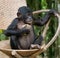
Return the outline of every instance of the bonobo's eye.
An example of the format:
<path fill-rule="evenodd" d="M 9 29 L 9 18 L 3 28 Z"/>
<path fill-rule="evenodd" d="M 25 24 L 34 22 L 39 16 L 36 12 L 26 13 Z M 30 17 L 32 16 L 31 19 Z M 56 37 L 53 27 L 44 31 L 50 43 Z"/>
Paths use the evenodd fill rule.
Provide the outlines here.
<path fill-rule="evenodd" d="M 30 16 L 32 14 L 29 13 L 26 15 Z"/>
<path fill-rule="evenodd" d="M 27 16 L 31 16 L 32 14 L 31 13 L 27 13 Z"/>

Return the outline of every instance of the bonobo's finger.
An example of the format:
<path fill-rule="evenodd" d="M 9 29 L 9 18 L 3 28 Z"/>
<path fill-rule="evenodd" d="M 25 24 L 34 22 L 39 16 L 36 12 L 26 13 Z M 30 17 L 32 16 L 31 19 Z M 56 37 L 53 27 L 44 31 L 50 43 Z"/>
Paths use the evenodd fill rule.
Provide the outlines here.
<path fill-rule="evenodd" d="M 29 31 L 27 32 L 25 33 L 28 34 L 31 32 Z"/>
<path fill-rule="evenodd" d="M 9 31 L 8 33 L 6 29 L 4 32 L 4 33 L 6 36 L 10 36 Z"/>
<path fill-rule="evenodd" d="M 54 9 L 51 9 L 48 13 L 55 16 L 56 18 L 56 13 L 60 13 Z"/>
<path fill-rule="evenodd" d="M 48 12 L 51 14 L 55 14 L 57 11 L 54 9 L 52 9 Z"/>
<path fill-rule="evenodd" d="M 28 29 L 25 30 L 26 34 L 29 34 L 30 30 Z"/>
<path fill-rule="evenodd" d="M 19 31 L 23 34 L 27 34 L 31 31 L 28 29 L 23 29 Z"/>

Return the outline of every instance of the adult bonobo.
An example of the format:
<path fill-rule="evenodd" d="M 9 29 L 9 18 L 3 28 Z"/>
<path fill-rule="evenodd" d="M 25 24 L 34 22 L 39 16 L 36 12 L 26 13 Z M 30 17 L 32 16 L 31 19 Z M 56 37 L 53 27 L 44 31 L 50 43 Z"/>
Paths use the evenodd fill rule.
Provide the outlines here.
<path fill-rule="evenodd" d="M 43 40 L 43 37 L 41 35 L 38 37 L 35 36 L 34 29 L 34 25 L 41 26 L 42 26 L 47 23 L 52 14 L 54 14 L 54 11 L 52 10 L 47 13 L 44 18 L 40 19 L 35 19 L 33 16 L 31 9 L 29 7 L 23 6 L 24 7 L 20 7 L 18 10 L 17 14 L 17 18 L 15 18 L 11 24 L 9 26 L 5 32 L 6 37 L 7 36 L 10 36 L 10 40 L 11 48 L 14 49 L 26 49 L 35 48 L 30 45 L 35 44 L 36 44 L 37 48 L 38 46 L 38 49 L 41 44 Z"/>

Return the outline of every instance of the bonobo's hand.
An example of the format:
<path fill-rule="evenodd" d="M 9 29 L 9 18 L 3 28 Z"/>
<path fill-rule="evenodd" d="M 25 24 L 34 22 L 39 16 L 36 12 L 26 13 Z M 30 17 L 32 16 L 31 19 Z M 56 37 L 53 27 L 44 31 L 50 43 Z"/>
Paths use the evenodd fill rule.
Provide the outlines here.
<path fill-rule="evenodd" d="M 30 30 L 29 32 L 29 29 L 20 29 L 22 30 L 18 30 L 19 34 L 20 35 L 29 34 Z"/>
<path fill-rule="evenodd" d="M 25 29 L 24 28 L 23 33 L 28 34 L 29 34 L 30 30 L 29 32 L 29 29 Z"/>
<path fill-rule="evenodd" d="M 55 15 L 55 14 L 57 11 L 53 9 L 52 9 L 47 13 L 54 15 Z"/>

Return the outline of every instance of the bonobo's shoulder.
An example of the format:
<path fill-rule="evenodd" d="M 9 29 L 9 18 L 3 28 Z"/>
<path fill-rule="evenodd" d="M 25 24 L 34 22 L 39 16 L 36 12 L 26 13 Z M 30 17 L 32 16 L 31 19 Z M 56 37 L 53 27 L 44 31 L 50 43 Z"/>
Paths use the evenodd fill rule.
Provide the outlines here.
<path fill-rule="evenodd" d="M 12 23 L 10 24 L 15 25 L 18 23 L 18 18 L 14 18 L 16 19 L 13 19 Z"/>
<path fill-rule="evenodd" d="M 14 18 L 13 21 L 18 21 L 18 18 Z"/>
<path fill-rule="evenodd" d="M 14 22 L 18 22 L 18 18 L 14 18 L 13 21 Z"/>

